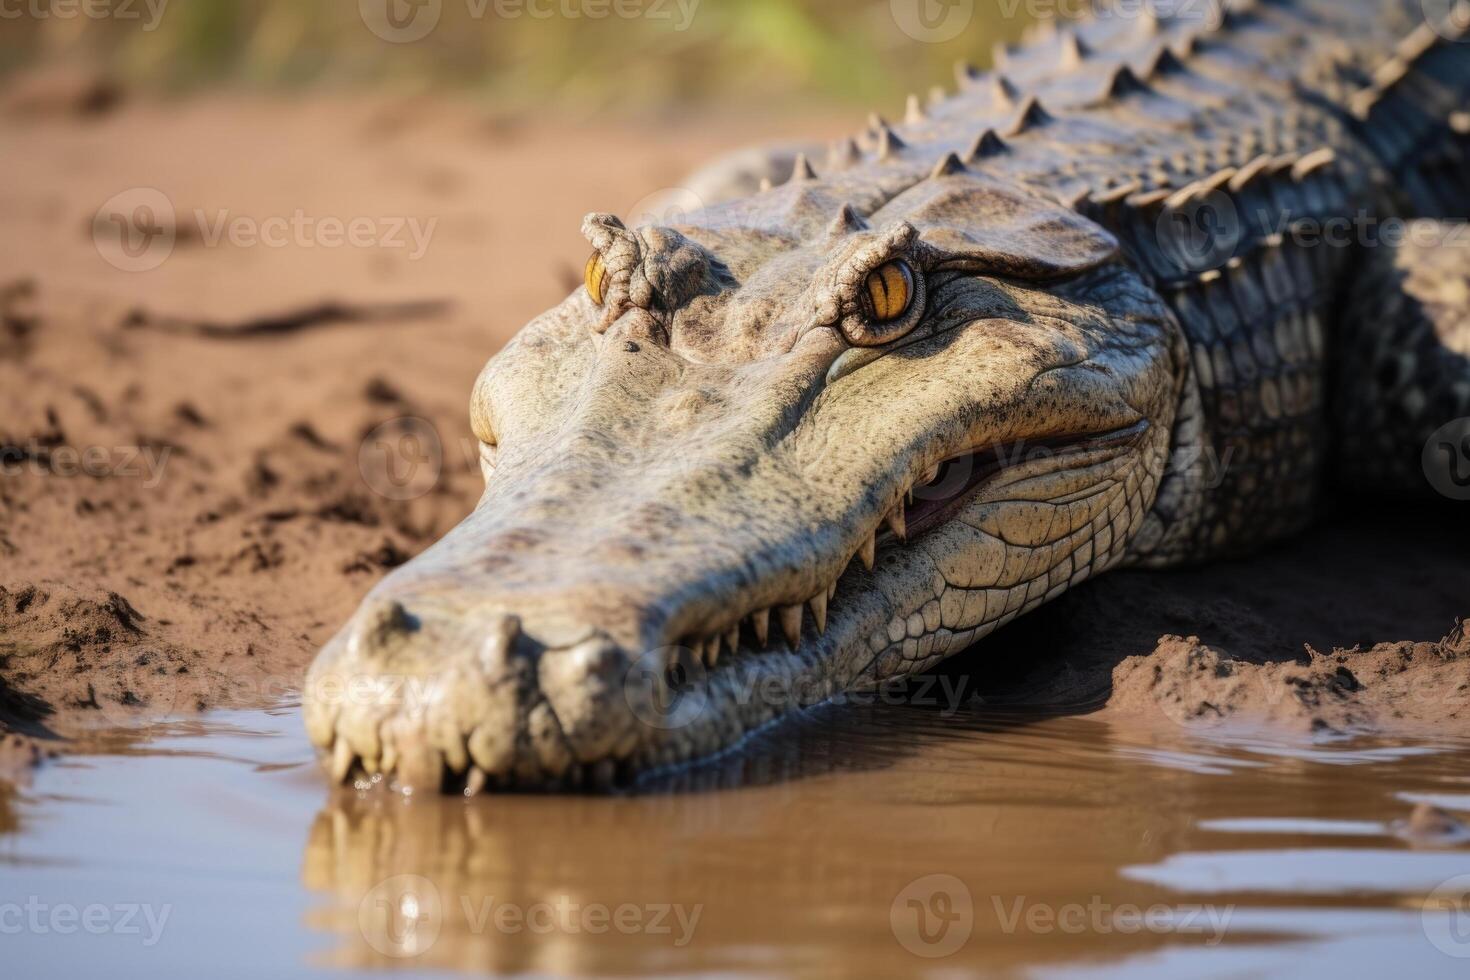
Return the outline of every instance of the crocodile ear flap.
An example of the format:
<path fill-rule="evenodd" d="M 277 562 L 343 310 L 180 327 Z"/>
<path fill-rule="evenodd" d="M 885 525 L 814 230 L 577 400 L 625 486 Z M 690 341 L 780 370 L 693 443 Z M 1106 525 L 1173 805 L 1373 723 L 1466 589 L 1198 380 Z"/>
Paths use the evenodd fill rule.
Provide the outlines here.
<path fill-rule="evenodd" d="M 1029 281 L 1046 281 L 1077 276 L 1117 258 L 1119 242 L 1103 227 L 1059 203 L 1024 189 L 1002 184 L 979 174 L 964 174 L 923 183 L 887 206 L 909 210 L 909 219 L 919 230 L 922 242 L 940 254 L 939 267 Z"/>

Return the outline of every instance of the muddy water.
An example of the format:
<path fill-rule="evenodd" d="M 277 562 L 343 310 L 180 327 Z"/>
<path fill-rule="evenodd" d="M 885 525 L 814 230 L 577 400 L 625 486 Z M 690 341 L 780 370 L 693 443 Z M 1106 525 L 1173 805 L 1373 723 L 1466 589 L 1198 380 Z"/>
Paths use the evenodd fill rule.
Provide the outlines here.
<path fill-rule="evenodd" d="M 1457 976 L 1470 973 L 1470 903 L 1438 885 L 1470 871 L 1470 850 L 1452 841 L 1406 841 L 1395 824 L 1421 799 L 1470 810 L 1470 742 L 1316 744 L 1117 729 L 1085 718 L 1029 720 L 883 706 L 807 717 L 727 766 L 626 798 L 484 798 L 474 801 L 329 794 L 320 783 L 293 707 L 169 727 L 113 756 L 56 763 L 0 805 L 0 972 L 9 977 L 279 976 L 365 974 L 810 975 L 1011 974 Z"/>

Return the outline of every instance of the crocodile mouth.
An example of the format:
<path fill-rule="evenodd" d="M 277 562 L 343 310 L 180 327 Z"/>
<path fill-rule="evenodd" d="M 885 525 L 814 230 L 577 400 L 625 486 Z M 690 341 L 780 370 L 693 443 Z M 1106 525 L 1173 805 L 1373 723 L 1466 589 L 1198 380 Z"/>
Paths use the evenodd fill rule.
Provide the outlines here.
<path fill-rule="evenodd" d="M 932 470 L 924 484 L 909 493 L 906 503 L 904 523 L 910 535 L 919 535 L 950 520 L 984 487 L 1018 465 L 1040 459 L 1055 459 L 1065 463 L 1068 459 L 1091 452 L 1130 448 L 1138 442 L 1148 429 L 1148 422 L 1142 421 L 1132 426 L 1103 433 L 1084 436 L 1066 436 L 996 445 L 945 460 Z"/>
<path fill-rule="evenodd" d="M 1117 501 L 1098 490 L 1109 485 L 1150 428 L 1146 420 L 1117 430 L 983 445 L 916 470 L 919 478 L 887 486 L 888 511 L 861 535 L 856 550 L 829 555 L 824 567 L 841 569 L 805 601 L 752 608 L 759 584 L 746 592 L 702 590 L 703 613 L 663 624 L 663 644 L 640 648 L 597 628 L 557 645 L 535 628 L 525 629 L 509 605 L 477 613 L 473 588 L 435 595 L 416 592 L 409 579 L 371 599 L 313 667 L 307 683 L 315 691 L 367 677 L 373 694 L 364 702 L 308 696 L 308 727 L 334 779 L 359 786 L 429 786 L 445 792 L 623 790 L 726 755 L 759 730 L 802 709 L 901 684 L 1040 602 L 1083 573 L 1080 562 L 1058 583 L 1038 541 L 1007 542 L 1000 532 L 988 538 L 978 563 L 994 570 L 962 608 L 950 598 L 941 617 L 944 584 L 933 584 L 938 554 L 974 564 L 976 514 L 1016 502 L 1105 517 Z M 1080 549 L 1090 526 L 1075 522 L 1063 530 Z M 410 683 L 380 697 L 383 684 L 406 677 Z"/>
<path fill-rule="evenodd" d="M 918 539 L 948 524 L 987 491 L 1013 479 L 1063 471 L 1075 466 L 1102 463 L 1136 449 L 1150 429 L 1149 421 L 1143 421 L 1113 430 L 989 444 L 949 457 L 928 468 L 874 529 L 838 577 L 824 590 L 803 603 L 757 609 L 717 629 L 686 635 L 669 648 L 666 682 L 674 689 L 703 682 L 703 674 L 781 652 L 791 654 L 820 653 L 830 627 L 840 626 L 853 600 L 875 589 L 878 569 L 886 555 L 899 555 L 918 544 Z"/>

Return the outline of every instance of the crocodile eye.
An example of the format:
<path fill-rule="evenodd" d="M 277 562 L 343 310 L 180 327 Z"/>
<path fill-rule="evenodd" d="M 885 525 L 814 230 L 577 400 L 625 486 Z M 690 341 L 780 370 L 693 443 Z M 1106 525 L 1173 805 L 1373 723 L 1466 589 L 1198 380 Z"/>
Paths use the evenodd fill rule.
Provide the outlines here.
<path fill-rule="evenodd" d="M 915 291 L 913 274 L 907 263 L 901 260 L 893 260 L 868 273 L 865 283 L 865 295 L 869 315 L 874 322 L 887 323 L 900 319 L 907 313 L 912 303 Z"/>
<path fill-rule="evenodd" d="M 607 274 L 604 262 L 600 252 L 594 252 L 587 262 L 584 273 L 584 282 L 589 295 L 595 304 L 601 306 L 604 302 L 607 280 Z"/>

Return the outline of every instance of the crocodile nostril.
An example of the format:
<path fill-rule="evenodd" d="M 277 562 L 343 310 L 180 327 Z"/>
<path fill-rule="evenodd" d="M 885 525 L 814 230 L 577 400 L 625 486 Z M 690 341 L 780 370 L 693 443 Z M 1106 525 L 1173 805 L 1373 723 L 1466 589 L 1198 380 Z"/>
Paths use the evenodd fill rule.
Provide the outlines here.
<path fill-rule="evenodd" d="M 351 639 L 354 645 L 363 645 L 370 649 L 382 648 L 394 639 L 414 632 L 419 625 L 401 602 L 390 600 L 376 603 L 365 610 L 358 626 L 353 632 Z"/>

